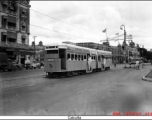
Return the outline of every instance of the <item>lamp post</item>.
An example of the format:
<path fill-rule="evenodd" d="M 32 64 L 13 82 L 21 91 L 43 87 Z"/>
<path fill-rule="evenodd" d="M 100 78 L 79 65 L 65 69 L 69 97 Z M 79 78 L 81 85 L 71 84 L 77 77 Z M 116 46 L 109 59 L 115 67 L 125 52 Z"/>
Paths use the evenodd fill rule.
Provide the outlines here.
<path fill-rule="evenodd" d="M 126 32 L 125 27 L 126 26 L 122 25 L 121 24 L 120 29 L 123 30 L 122 26 L 123 28 L 124 26 L 124 43 L 123 41 L 124 46 L 125 58 L 125 64 L 124 68 L 126 68 L 126 52 L 127 54 L 126 47 Z"/>
<path fill-rule="evenodd" d="M 38 36 L 33 36 L 34 38 L 34 61 L 35 59 L 36 54 L 35 45 L 35 38 Z"/>
<path fill-rule="evenodd" d="M 134 47 L 130 44 L 133 42 L 132 39 L 132 35 L 131 34 L 127 36 L 128 37 L 126 38 L 131 40 L 128 40 L 129 48 L 128 52 L 127 50 L 128 56 L 128 62 L 131 62 L 129 61 L 130 59 L 130 50 L 132 54 L 132 49 L 130 48 Z"/>

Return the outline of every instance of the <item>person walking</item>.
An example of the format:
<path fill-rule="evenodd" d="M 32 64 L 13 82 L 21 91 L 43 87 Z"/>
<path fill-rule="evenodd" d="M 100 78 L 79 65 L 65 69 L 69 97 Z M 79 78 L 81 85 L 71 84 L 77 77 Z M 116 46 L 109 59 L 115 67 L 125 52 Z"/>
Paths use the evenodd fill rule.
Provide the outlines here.
<path fill-rule="evenodd" d="M 116 59 L 114 59 L 114 65 L 116 68 Z"/>
<path fill-rule="evenodd" d="M 139 60 L 136 60 L 136 69 L 139 70 L 140 69 L 139 66 L 140 68 L 139 64 Z"/>
<path fill-rule="evenodd" d="M 144 68 L 144 63 L 142 59 L 140 62 L 141 63 L 141 67 Z"/>

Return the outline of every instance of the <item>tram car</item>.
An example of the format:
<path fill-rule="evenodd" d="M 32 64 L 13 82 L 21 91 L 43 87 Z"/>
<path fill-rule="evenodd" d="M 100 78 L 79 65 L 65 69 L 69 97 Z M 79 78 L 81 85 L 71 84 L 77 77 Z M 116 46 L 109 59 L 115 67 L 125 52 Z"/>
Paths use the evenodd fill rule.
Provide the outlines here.
<path fill-rule="evenodd" d="M 55 44 L 47 45 L 45 48 L 44 66 L 44 70 L 47 74 L 48 76 L 51 75 L 65 75 L 70 76 L 74 74 L 75 73 L 81 74 L 84 73 L 90 73 L 103 70 L 110 69 L 110 67 L 112 64 L 112 53 L 107 51 L 99 50 L 92 49 L 78 46 L 74 45 L 67 44 L 61 43 L 53 43 Z"/>

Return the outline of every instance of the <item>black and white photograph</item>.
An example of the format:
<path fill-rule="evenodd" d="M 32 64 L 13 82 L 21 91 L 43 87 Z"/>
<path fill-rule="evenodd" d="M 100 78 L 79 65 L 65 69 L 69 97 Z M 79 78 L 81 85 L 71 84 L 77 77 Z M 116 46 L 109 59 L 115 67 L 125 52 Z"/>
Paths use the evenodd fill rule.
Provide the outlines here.
<path fill-rule="evenodd" d="M 24 0 L 1 0 L 0 3 L 0 116 L 51 116 L 63 116 L 68 119 L 81 119 L 88 116 L 100 117 L 105 116 L 125 116 L 123 117 L 131 116 L 138 117 L 147 116 L 152 116 L 152 6 L 152 1 L 54 1 L 48 0 L 44 1 Z"/>

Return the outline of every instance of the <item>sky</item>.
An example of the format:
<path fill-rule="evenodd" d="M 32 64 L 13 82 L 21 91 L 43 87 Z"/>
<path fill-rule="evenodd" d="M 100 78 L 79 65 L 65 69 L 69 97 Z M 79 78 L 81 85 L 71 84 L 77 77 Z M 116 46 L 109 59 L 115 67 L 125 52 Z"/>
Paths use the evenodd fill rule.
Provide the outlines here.
<path fill-rule="evenodd" d="M 41 41 L 45 45 L 57 42 L 70 41 L 75 43 L 80 42 L 93 42 L 102 44 L 101 40 L 105 40 L 107 36 L 109 38 L 115 37 L 118 38 L 116 34 L 117 32 L 120 35 L 124 33 L 124 26 L 122 31 L 119 27 L 124 24 L 127 35 L 132 35 L 133 40 L 136 44 L 140 44 L 140 46 L 143 46 L 148 49 L 148 50 L 152 48 L 152 33 L 151 35 L 152 29 L 152 1 L 30 1 L 31 8 L 30 13 L 30 45 L 33 40 L 33 36 L 37 36 L 35 40 L 37 45 Z M 122 44 L 123 40 L 123 35 L 119 41 L 110 41 L 110 45 L 116 46 L 118 43 Z M 106 33 L 102 33 L 104 29 L 108 29 Z"/>

